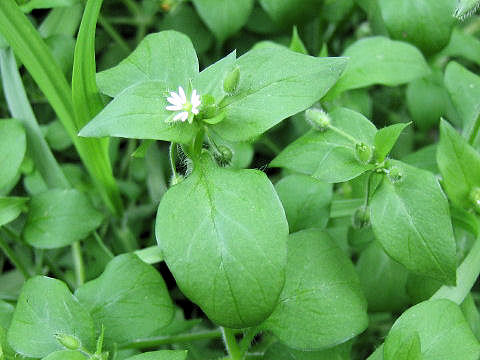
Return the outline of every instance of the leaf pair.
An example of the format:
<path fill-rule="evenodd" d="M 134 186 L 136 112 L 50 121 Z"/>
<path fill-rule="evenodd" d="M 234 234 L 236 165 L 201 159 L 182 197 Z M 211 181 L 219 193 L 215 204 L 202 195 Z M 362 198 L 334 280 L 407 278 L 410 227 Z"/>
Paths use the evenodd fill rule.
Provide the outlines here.
<path fill-rule="evenodd" d="M 436 278 L 450 284 L 455 283 L 456 260 L 455 255 L 455 245 L 448 204 L 437 180 L 433 174 L 393 160 L 384 161 L 406 124 L 396 124 L 377 131 L 374 125 L 362 115 L 351 110 L 339 108 L 330 113 L 332 127 L 323 132 L 312 130 L 285 148 L 272 162 L 273 166 L 285 167 L 314 177 L 327 182 L 343 182 L 354 178 L 376 167 L 386 174 L 378 187 L 372 189 L 371 204 L 371 221 L 375 235 L 389 255 L 412 271 Z M 365 162 L 359 159 L 357 145 L 361 143 L 375 150 L 371 162 Z"/>
<path fill-rule="evenodd" d="M 282 120 L 310 106 L 324 95 L 339 77 L 345 66 L 345 59 L 337 58 L 315 58 L 280 48 L 259 49 L 251 51 L 236 60 L 234 52 L 198 74 L 198 62 L 193 46 L 187 37 L 173 31 L 165 31 L 146 37 L 134 52 L 117 66 L 98 75 L 99 86 L 103 92 L 116 98 L 80 132 L 80 136 L 114 136 L 171 141 L 182 143 L 190 143 L 198 130 L 196 121 L 193 126 L 182 123 L 168 124 L 164 122 L 172 113 L 166 110 L 168 91 L 174 91 L 180 86 L 187 88 L 190 83 L 202 95 L 212 95 L 217 100 L 219 111 L 225 113 L 225 120 L 211 127 L 223 138 L 232 141 L 242 141 L 250 139 L 261 134 Z M 240 69 L 240 82 L 235 95 L 228 97 L 223 90 L 223 80 L 235 65 Z"/>
<path fill-rule="evenodd" d="M 110 262 L 100 277 L 83 285 L 72 295 L 64 283 L 55 279 L 37 276 L 27 281 L 19 298 L 8 333 L 8 342 L 16 352 L 29 357 L 43 357 L 64 348 L 57 339 L 58 334 L 72 336 L 79 340 L 83 348 L 91 352 L 95 352 L 95 337 L 103 325 L 105 329 L 105 346 L 110 349 L 114 343 L 121 343 L 152 335 L 157 330 L 169 324 L 173 318 L 174 308 L 162 277 L 150 266 L 141 261 L 135 254 L 125 254 L 117 257 Z M 79 355 L 72 355 L 75 360 Z"/>

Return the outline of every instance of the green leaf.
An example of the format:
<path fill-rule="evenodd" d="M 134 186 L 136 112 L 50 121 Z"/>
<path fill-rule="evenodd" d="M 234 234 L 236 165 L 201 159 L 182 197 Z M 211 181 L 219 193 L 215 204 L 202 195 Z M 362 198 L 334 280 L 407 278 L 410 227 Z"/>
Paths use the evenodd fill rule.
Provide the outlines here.
<path fill-rule="evenodd" d="M 84 164 L 98 189 L 103 200 L 111 212 L 118 214 L 122 212 L 121 201 L 112 172 L 108 154 L 105 150 L 105 143 L 96 139 L 81 139 L 77 136 L 78 130 L 75 120 L 71 89 L 52 54 L 31 21 L 21 12 L 14 0 L 0 1 L 0 31 L 23 64 L 32 76 L 54 110 L 71 138 Z M 71 13 L 72 17 L 68 19 L 68 25 L 62 24 L 63 29 L 70 29 L 70 23 L 75 21 L 75 15 Z"/>
<path fill-rule="evenodd" d="M 397 346 L 393 347 L 385 347 L 384 354 L 384 360 L 422 360 L 423 358 L 421 351 L 420 337 L 416 331 L 412 333 L 408 330 L 408 335 L 405 335 L 399 342 Z"/>
<path fill-rule="evenodd" d="M 26 204 L 29 199 L 22 197 L 0 197 L 0 226 L 4 225 L 16 219 L 20 214 L 20 213 L 26 209 Z"/>
<path fill-rule="evenodd" d="M 287 25 L 304 22 L 318 13 L 322 5 L 322 1 L 318 0 L 284 0 L 280 1 L 276 0 L 260 0 L 260 5 L 277 24 Z"/>
<path fill-rule="evenodd" d="M 158 33 L 147 35 L 130 55 L 116 66 L 112 68 L 97 74 L 97 81 L 101 91 L 109 96 L 114 97 L 132 85 L 148 81 L 159 81 L 163 82 L 168 90 L 176 90 L 179 86 L 183 86 L 186 90 L 189 80 L 197 76 L 199 66 L 194 48 L 189 38 L 183 34 L 175 31 L 163 31 Z"/>
<path fill-rule="evenodd" d="M 187 356 L 187 351 L 179 350 L 163 350 L 161 351 L 148 352 L 136 355 L 125 360 L 185 360 Z"/>
<path fill-rule="evenodd" d="M 448 196 L 451 201 L 458 206 L 465 209 L 470 209 L 475 205 L 469 197 L 471 191 L 475 188 L 480 188 L 480 154 L 471 146 L 467 142 L 453 127 L 443 119 L 440 126 L 440 141 L 437 150 L 437 162 L 443 178 L 443 185 Z"/>
<path fill-rule="evenodd" d="M 379 130 L 375 135 L 374 144 L 375 148 L 375 152 L 376 158 L 378 162 L 382 162 L 390 152 L 393 147 L 397 141 L 402 132 L 411 123 L 400 123 L 385 127 Z"/>
<path fill-rule="evenodd" d="M 295 25 L 293 28 L 293 32 L 290 44 L 289 49 L 293 51 L 301 54 L 308 55 L 308 51 L 305 46 L 298 33 L 297 27 Z"/>
<path fill-rule="evenodd" d="M 43 360 L 84 360 L 88 358 L 83 354 L 81 352 L 68 350 L 63 350 L 61 351 L 57 351 L 50 354 L 42 359 Z"/>
<path fill-rule="evenodd" d="M 72 97 L 77 127 L 81 128 L 103 109 L 103 102 L 96 83 L 95 41 L 95 33 L 97 21 L 99 15 L 103 0 L 91 0 L 87 1 L 84 13 L 76 41 L 74 59 L 72 81 Z M 108 142 L 105 142 L 105 148 L 108 149 Z"/>
<path fill-rule="evenodd" d="M 453 103 L 456 109 L 459 114 L 463 124 L 463 133 L 469 141 L 475 139 L 471 139 L 475 134 L 475 126 L 477 118 L 480 116 L 480 77 L 475 74 L 456 62 L 449 62 L 445 71 L 445 85 L 451 97 Z"/>
<path fill-rule="evenodd" d="M 261 134 L 286 118 L 307 108 L 324 96 L 337 80 L 345 67 L 346 59 L 338 58 L 318 58 L 296 53 L 280 47 L 253 49 L 238 59 L 236 64 L 240 70 L 240 82 L 236 95 L 228 97 L 219 105 L 226 113 L 226 119 L 220 123 L 212 127 L 220 136 L 232 141 L 242 141 L 250 139 Z"/>
<path fill-rule="evenodd" d="M 0 194 L 8 193 L 10 189 L 14 184 L 11 183 L 15 181 L 26 151 L 26 138 L 25 131 L 21 124 L 17 121 L 12 119 L 7 120 L 0 120 L 0 164 L 2 164 L 0 167 Z"/>
<path fill-rule="evenodd" d="M 263 360 L 350 360 L 351 343 L 347 343 L 322 351 L 301 351 L 290 348 L 279 342 L 277 342 L 270 346 L 269 346 L 264 356 Z"/>
<path fill-rule="evenodd" d="M 2 300 L 0 300 L 0 327 L 7 328 L 10 326 L 11 320 L 14 310 L 14 306 Z"/>
<path fill-rule="evenodd" d="M 97 115 L 90 123 L 85 126 L 79 134 L 81 136 L 93 137 L 111 136 L 144 139 L 152 139 L 169 141 L 183 143 L 187 143 L 191 141 L 198 129 L 196 122 L 190 124 L 187 122 L 167 123 L 166 121 L 173 113 L 165 109 L 167 105 L 167 86 L 164 82 L 158 81 L 146 81 L 131 86 L 122 92 Z"/>
<path fill-rule="evenodd" d="M 222 43 L 224 41 L 232 35 L 238 32 L 246 23 L 252 10 L 254 1 L 252 0 L 238 0 L 234 1 L 226 0 L 192 0 L 193 3 L 197 11 L 202 19 L 214 34 L 218 41 Z"/>
<path fill-rule="evenodd" d="M 344 108 L 337 108 L 329 114 L 331 118 L 332 125 L 344 132 L 355 140 L 350 139 L 331 129 L 324 131 L 312 130 L 289 145 L 269 164 L 274 167 L 282 167 L 305 174 L 311 175 L 316 178 L 327 182 L 334 183 L 346 181 L 355 178 L 374 166 L 360 162 L 355 156 L 355 143 L 363 142 L 368 145 L 373 146 L 376 129 L 374 125 L 362 115 L 354 111 Z"/>
<path fill-rule="evenodd" d="M 193 80 L 193 87 L 201 94 L 208 94 L 214 97 L 218 102 L 225 94 L 223 88 L 223 81 L 226 75 L 234 68 L 236 59 L 236 51 L 233 51 L 228 55 L 205 69 Z"/>
<path fill-rule="evenodd" d="M 22 11 L 28 13 L 35 9 L 46 9 L 58 7 L 69 7 L 74 5 L 79 1 L 77 0 L 30 0 L 25 4 L 20 7 Z"/>
<path fill-rule="evenodd" d="M 461 57 L 476 63 L 478 65 L 480 65 L 480 39 L 474 35 L 469 33 L 464 32 L 462 28 L 458 27 L 453 30 L 452 35 L 448 46 L 440 53 L 449 57 Z"/>
<path fill-rule="evenodd" d="M 312 229 L 301 231 L 291 235 L 288 244 L 288 256 L 286 282 L 277 307 L 272 315 L 266 320 L 263 327 L 271 331 L 284 343 L 290 347 L 305 350 L 318 350 L 330 347 L 348 340 L 359 334 L 366 328 L 368 321 L 366 310 L 367 305 L 363 295 L 358 277 L 350 260 L 340 248 L 332 241 L 328 235 L 320 230 Z"/>
<path fill-rule="evenodd" d="M 378 84 L 390 86 L 395 86 L 407 83 L 413 80 L 429 74 L 430 70 L 423 56 L 418 49 L 411 45 L 398 41 L 394 41 L 384 37 L 377 36 L 362 39 L 357 41 L 347 48 L 342 55 L 350 58 L 346 69 L 335 87 L 332 91 L 335 94 L 348 90 L 360 88 Z"/>
<path fill-rule="evenodd" d="M 7 336 L 9 344 L 16 352 L 25 356 L 37 358 L 43 357 L 55 351 L 65 349 L 55 336 L 59 334 L 73 336 L 79 340 L 84 348 L 90 351 L 94 349 L 95 345 L 93 321 L 90 315 L 70 292 L 65 284 L 58 280 L 46 277 L 36 276 L 25 283 L 19 298 Z"/>
<path fill-rule="evenodd" d="M 302 174 L 293 174 L 282 179 L 274 186 L 285 210 L 290 230 L 290 232 L 294 232 L 312 227 L 325 228 L 329 219 L 330 211 L 330 204 L 332 197 L 332 185 Z"/>
<path fill-rule="evenodd" d="M 160 25 L 160 30 L 169 30 L 167 29 L 178 31 L 188 36 L 191 40 L 198 54 L 201 54 L 207 51 L 211 46 L 214 39 L 212 35 L 202 22 L 196 11 L 186 3 L 178 3 L 174 10 L 167 13 L 163 19 L 163 21 Z"/>
<path fill-rule="evenodd" d="M 455 284 L 456 270 L 456 250 L 451 221 L 448 202 L 436 178 L 432 173 L 412 167 L 398 161 L 390 160 L 386 166 L 391 175 L 384 178 L 383 182 L 373 195 L 371 203 L 371 221 L 376 237 L 390 256 L 411 271 L 440 280 L 450 285 Z"/>
<path fill-rule="evenodd" d="M 413 121 L 418 128 L 425 131 L 437 126 L 441 117 L 446 116 L 450 101 L 448 93 L 443 83 L 443 74 L 433 74 L 424 78 L 418 79 L 413 81 L 408 85 L 406 94 L 407 106 Z"/>
<path fill-rule="evenodd" d="M 98 278 L 87 283 L 78 289 L 74 294 L 79 300 L 91 313 L 97 328 L 105 327 L 105 342 L 110 345 L 147 337 L 157 333 L 159 329 L 166 326 L 172 321 L 174 313 L 174 307 L 170 298 L 165 284 L 160 274 L 151 266 L 143 262 L 135 254 L 123 254 L 110 261 L 102 275 Z"/>
<path fill-rule="evenodd" d="M 209 318 L 220 325 L 232 328 L 243 328 L 259 324 L 273 311 L 284 283 L 288 226 L 283 209 L 272 185 L 264 173 L 254 170 L 234 170 L 217 168 L 206 153 L 194 166 L 194 173 L 179 184 L 169 189 L 163 197 L 158 210 L 156 225 L 157 240 L 165 255 L 165 260 L 183 293 L 202 308 Z"/>
<path fill-rule="evenodd" d="M 356 267 L 368 304 L 369 311 L 374 312 L 395 312 L 403 310 L 409 303 L 410 301 L 406 291 L 407 278 L 408 272 L 404 267 L 393 260 L 386 254 L 381 246 L 377 242 L 373 242 L 363 251 L 362 251 L 357 262 Z"/>
<path fill-rule="evenodd" d="M 432 300 L 421 303 L 409 309 L 400 316 L 395 323 L 389 333 L 385 342 L 384 351 L 384 356 L 385 360 L 395 360 L 400 359 L 394 355 L 414 337 L 418 335 L 422 349 L 421 360 L 437 360 L 442 358 L 452 360 L 477 360 L 480 355 L 480 345 L 471 331 L 459 307 L 450 300 L 441 300 Z M 413 359 L 409 357 L 408 360 Z"/>
<path fill-rule="evenodd" d="M 456 1 L 452 0 L 404 0 L 400 2 L 395 2 L 387 0 L 379 0 L 379 5 L 383 19 L 390 35 L 394 39 L 409 42 L 417 47 L 427 54 L 434 54 L 440 50 L 448 44 L 452 30 L 456 20 L 453 16 Z"/>
<path fill-rule="evenodd" d="M 23 235 L 28 244 L 38 248 L 48 249 L 62 247 L 73 243 L 86 237 L 102 223 L 103 215 L 92 206 L 87 196 L 77 190 L 72 189 L 66 190 L 54 189 L 32 197 L 25 227 Z"/>
<path fill-rule="evenodd" d="M 416 167 L 422 169 L 427 170 L 435 174 L 439 173 L 436 160 L 437 146 L 436 144 L 432 145 L 429 145 L 409 154 L 401 159 L 402 161 L 408 164 Z"/>

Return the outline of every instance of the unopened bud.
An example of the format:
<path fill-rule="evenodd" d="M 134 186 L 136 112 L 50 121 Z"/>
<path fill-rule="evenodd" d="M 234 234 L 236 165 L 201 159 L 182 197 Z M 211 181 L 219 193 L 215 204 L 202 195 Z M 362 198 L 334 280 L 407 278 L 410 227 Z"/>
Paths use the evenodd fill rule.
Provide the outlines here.
<path fill-rule="evenodd" d="M 226 94 L 229 95 L 234 95 L 237 91 L 240 78 L 240 71 L 239 67 L 235 67 L 225 78 L 223 83 L 223 87 Z"/>
<path fill-rule="evenodd" d="M 315 108 L 311 108 L 306 110 L 305 115 L 306 119 L 314 129 L 321 131 L 326 131 L 331 123 L 331 121 L 330 117 L 326 112 L 321 109 Z"/>
<path fill-rule="evenodd" d="M 71 335 L 63 334 L 56 334 L 55 336 L 59 343 L 63 345 L 66 349 L 73 350 L 78 350 L 81 346 L 81 344 L 79 340 L 75 337 Z"/>
<path fill-rule="evenodd" d="M 403 170 L 399 167 L 397 166 L 393 166 L 387 170 L 387 175 L 391 182 L 395 184 L 395 183 L 399 183 L 404 180 L 404 175 Z"/>
<path fill-rule="evenodd" d="M 353 227 L 356 229 L 360 229 L 370 225 L 370 211 L 369 207 L 365 206 L 360 206 L 362 207 L 357 208 L 353 215 L 352 222 Z"/>
<path fill-rule="evenodd" d="M 480 188 L 476 187 L 470 191 L 469 198 L 474 207 L 476 211 L 480 213 Z"/>
<path fill-rule="evenodd" d="M 218 145 L 214 154 L 215 158 L 219 164 L 219 165 L 224 166 L 228 165 L 230 164 L 233 157 L 233 152 L 228 146 L 224 145 Z"/>
<path fill-rule="evenodd" d="M 373 155 L 373 151 L 374 152 L 372 147 L 366 144 L 362 143 L 357 143 L 355 147 L 355 154 L 358 161 L 364 164 L 369 164 L 372 159 Z"/>
<path fill-rule="evenodd" d="M 201 96 L 201 101 L 202 105 L 201 106 L 200 112 L 198 116 L 201 119 L 206 119 L 211 118 L 215 116 L 217 112 L 217 106 L 215 103 L 215 99 L 212 95 L 206 94 Z"/>

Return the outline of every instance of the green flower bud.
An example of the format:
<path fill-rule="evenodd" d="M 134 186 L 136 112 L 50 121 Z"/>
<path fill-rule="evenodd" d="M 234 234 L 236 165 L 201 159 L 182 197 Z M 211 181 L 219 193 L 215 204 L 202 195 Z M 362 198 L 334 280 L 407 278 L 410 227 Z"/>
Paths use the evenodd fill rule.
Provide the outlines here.
<path fill-rule="evenodd" d="M 80 341 L 75 337 L 71 335 L 65 334 L 56 334 L 55 336 L 58 341 L 67 349 L 72 350 L 76 350 L 80 349 L 81 345 Z"/>
<path fill-rule="evenodd" d="M 353 215 L 352 222 L 352 226 L 356 229 L 360 229 L 370 225 L 370 211 L 369 207 L 365 206 L 360 206 L 362 207 L 357 208 Z"/>
<path fill-rule="evenodd" d="M 357 143 L 355 147 L 355 155 L 358 161 L 364 164 L 368 164 L 372 160 L 373 154 L 374 152 L 372 147 L 366 144 L 362 143 Z"/>
<path fill-rule="evenodd" d="M 214 154 L 215 158 L 219 164 L 219 165 L 224 166 L 228 165 L 230 164 L 233 157 L 233 152 L 228 146 L 222 145 L 218 145 L 214 152 Z"/>
<path fill-rule="evenodd" d="M 226 94 L 229 95 L 234 95 L 237 91 L 240 78 L 240 71 L 239 67 L 235 67 L 225 78 L 223 84 L 223 88 Z"/>
<path fill-rule="evenodd" d="M 395 184 L 395 183 L 399 183 L 404 180 L 404 175 L 403 171 L 400 167 L 396 166 L 393 166 L 387 170 L 387 175 L 390 181 Z"/>
<path fill-rule="evenodd" d="M 331 122 L 330 116 L 324 111 L 322 109 L 314 108 L 310 108 L 305 111 L 305 116 L 308 123 L 315 129 L 321 131 L 326 131 L 328 128 Z"/>
<path fill-rule="evenodd" d="M 201 96 L 201 105 L 202 103 L 198 117 L 200 119 L 206 119 L 210 118 L 215 117 L 216 114 L 218 109 L 217 105 L 215 103 L 215 99 L 212 95 L 206 94 Z"/>
<path fill-rule="evenodd" d="M 480 188 L 476 187 L 470 191 L 469 198 L 474 207 L 476 211 L 480 213 Z"/>

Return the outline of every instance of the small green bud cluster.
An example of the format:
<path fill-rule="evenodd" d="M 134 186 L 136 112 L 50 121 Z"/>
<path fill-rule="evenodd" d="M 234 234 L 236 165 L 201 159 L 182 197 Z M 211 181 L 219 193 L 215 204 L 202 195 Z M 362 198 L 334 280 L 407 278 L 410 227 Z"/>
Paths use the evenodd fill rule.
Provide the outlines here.
<path fill-rule="evenodd" d="M 305 111 L 305 116 L 308 123 L 315 129 L 319 131 L 326 131 L 331 123 L 331 119 L 329 115 L 324 111 L 322 109 L 316 108 L 310 108 Z"/>
<path fill-rule="evenodd" d="M 364 143 L 357 143 L 355 147 L 355 155 L 358 161 L 364 164 L 366 164 L 370 163 L 373 157 L 374 149 L 370 146 Z"/>
<path fill-rule="evenodd" d="M 403 181 L 404 179 L 404 174 L 402 169 L 398 166 L 392 166 L 391 168 L 387 169 L 387 175 L 390 181 L 395 184 L 395 183 L 399 183 Z"/>
<path fill-rule="evenodd" d="M 230 73 L 228 73 L 224 79 L 223 86 L 225 93 L 229 96 L 235 95 L 238 89 L 238 87 L 240 79 L 240 71 L 239 67 L 235 67 Z"/>
<path fill-rule="evenodd" d="M 208 94 L 204 94 L 206 95 L 202 95 L 201 100 L 202 105 L 199 114 L 198 113 L 198 118 L 202 119 L 206 119 L 211 118 L 215 116 L 217 111 L 217 106 L 215 103 L 215 99 L 212 95 Z"/>
<path fill-rule="evenodd" d="M 80 340 L 75 337 L 71 335 L 65 334 L 56 334 L 55 336 L 58 342 L 66 348 L 66 349 L 71 350 L 77 350 L 81 348 L 81 344 Z"/>
<path fill-rule="evenodd" d="M 358 208 L 357 208 L 353 215 L 352 222 L 352 226 L 356 229 L 360 229 L 366 227 L 370 225 L 370 208 L 367 206 L 362 206 Z"/>
<path fill-rule="evenodd" d="M 230 165 L 231 162 L 233 157 L 233 153 L 232 149 L 225 145 L 222 144 L 217 146 L 213 150 L 213 154 L 215 158 L 215 159 L 220 166 L 225 166 Z"/>
<path fill-rule="evenodd" d="M 480 189 L 479 187 L 475 187 L 470 191 L 469 198 L 476 211 L 480 213 Z"/>

